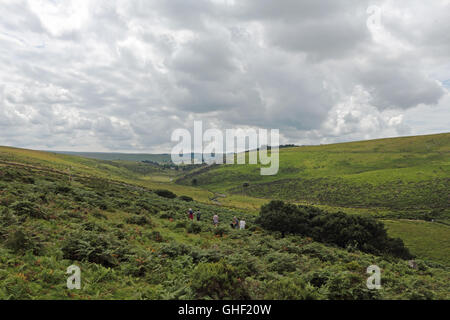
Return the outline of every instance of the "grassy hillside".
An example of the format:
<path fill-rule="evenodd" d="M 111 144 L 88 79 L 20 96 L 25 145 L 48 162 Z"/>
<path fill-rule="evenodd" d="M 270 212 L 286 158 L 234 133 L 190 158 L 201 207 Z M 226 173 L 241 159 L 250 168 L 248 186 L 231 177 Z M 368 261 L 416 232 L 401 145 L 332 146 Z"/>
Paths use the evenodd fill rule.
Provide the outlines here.
<path fill-rule="evenodd" d="M 266 231 L 255 225 L 253 214 L 214 205 L 163 198 L 145 188 L 88 175 L 75 177 L 69 182 L 67 174 L 56 170 L 52 171 L 3 163 L 0 167 L 0 299 L 222 299 L 226 298 L 239 299 L 450 299 L 449 267 L 418 259 L 418 269 L 410 268 L 406 261 L 397 258 L 369 255 L 350 248 L 344 249 L 315 242 L 309 238 L 291 235 L 282 239 L 279 233 Z M 382 270 L 382 290 L 369 290 L 366 286 L 366 267 L 376 263 Z M 73 264 L 81 268 L 82 290 L 67 290 L 66 285 L 66 268 Z M 247 221 L 247 230 L 233 230 L 228 225 L 234 215 Z M 189 222 L 185 213 L 189 206 L 203 213 L 201 221 Z M 216 229 L 211 223 L 212 214 L 219 214 L 221 223 Z"/>
<path fill-rule="evenodd" d="M 117 153 L 95 152 L 81 152 L 59 151 L 54 151 L 54 153 L 64 154 L 77 156 L 101 160 L 113 160 L 132 161 L 136 162 L 141 161 L 151 161 L 161 163 L 166 163 L 171 162 L 171 158 L 170 154 L 154 154 L 132 153 Z"/>
<path fill-rule="evenodd" d="M 316 146 L 310 146 L 280 149 L 279 155 L 280 163 L 278 174 L 273 176 L 260 176 L 259 165 L 235 165 L 213 166 L 209 169 L 189 174 L 177 181 L 182 184 L 191 185 L 194 178 L 197 186 L 216 192 L 265 198 L 281 199 L 333 206 L 364 208 L 382 208 L 406 210 L 437 209 L 448 209 L 450 205 L 449 195 L 450 185 L 450 133 L 432 135 L 386 139 Z M 247 182 L 249 186 L 243 188 L 243 182 Z"/>
<path fill-rule="evenodd" d="M 448 203 L 449 134 L 391 139 L 311 147 L 285 148 L 280 151 L 280 173 L 276 176 L 260 176 L 258 166 L 216 166 L 185 171 L 166 169 L 154 164 L 128 161 L 110 161 L 5 147 L 0 148 L 0 298 L 125 299 L 221 298 L 286 299 L 351 299 L 374 298 L 379 299 L 450 298 L 450 265 Z M 418 269 L 411 269 L 404 260 L 361 253 L 351 248 L 344 249 L 315 242 L 309 238 L 291 235 L 281 239 L 280 233 L 265 231 L 253 223 L 259 208 L 272 198 L 279 198 L 302 204 L 313 204 L 330 212 L 342 211 L 353 214 L 371 215 L 383 219 L 390 235 L 401 238 L 417 259 Z M 372 292 L 365 287 L 365 267 L 377 263 L 383 270 L 383 290 Z M 67 291 L 65 270 L 72 263 L 83 269 L 83 290 Z M 163 198 L 151 191 L 165 188 L 179 195 L 192 196 L 194 202 Z M 249 228 L 244 231 L 233 230 L 227 225 L 235 215 L 246 220 Z M 190 207 L 203 211 L 202 222 L 189 223 L 184 213 Z M 216 229 L 211 226 L 211 216 L 216 213 L 221 217 L 222 226 Z M 237 282 L 219 283 L 224 272 Z M 211 281 L 222 290 L 205 289 Z M 190 185 L 194 177 L 198 181 L 196 186 Z M 244 182 L 250 183 L 246 189 L 241 186 Z"/>
<path fill-rule="evenodd" d="M 46 171 L 51 171 L 63 173 L 74 177 L 78 177 L 92 176 L 137 185 L 151 189 L 156 189 L 163 188 L 168 189 L 180 195 L 183 194 L 190 196 L 200 201 L 208 203 L 213 195 L 211 192 L 196 188 L 177 185 L 172 182 L 179 173 L 174 170 L 164 170 L 157 166 L 149 163 L 145 163 L 125 161 L 110 161 L 86 158 L 76 156 L 8 147 L 0 147 L 0 164 L 16 164 Z"/>
<path fill-rule="evenodd" d="M 383 220 L 391 236 L 398 237 L 402 239 L 413 254 L 432 261 L 436 261 L 450 266 L 450 230 L 449 226 L 442 224 L 423 221 L 411 220 Z"/>

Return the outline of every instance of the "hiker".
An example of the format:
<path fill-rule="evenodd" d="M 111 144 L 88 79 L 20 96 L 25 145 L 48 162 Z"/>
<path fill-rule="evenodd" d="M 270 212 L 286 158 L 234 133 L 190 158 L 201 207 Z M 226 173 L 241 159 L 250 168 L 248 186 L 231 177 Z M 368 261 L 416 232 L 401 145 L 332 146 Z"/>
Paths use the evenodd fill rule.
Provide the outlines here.
<path fill-rule="evenodd" d="M 200 221 L 201 215 L 201 213 L 199 209 L 196 213 L 196 217 L 197 221 Z"/>
<path fill-rule="evenodd" d="M 189 219 L 193 220 L 193 210 L 190 208 L 189 207 L 188 213 Z"/>
<path fill-rule="evenodd" d="M 216 228 L 219 222 L 219 217 L 216 213 L 213 217 L 213 223 Z"/>
<path fill-rule="evenodd" d="M 240 220 L 240 227 L 239 225 L 240 229 L 241 230 L 245 229 L 245 221 L 244 220 Z"/>
<path fill-rule="evenodd" d="M 237 229 L 239 226 L 239 221 L 236 216 L 235 217 L 234 216 L 231 224 L 230 224 L 232 228 Z"/>

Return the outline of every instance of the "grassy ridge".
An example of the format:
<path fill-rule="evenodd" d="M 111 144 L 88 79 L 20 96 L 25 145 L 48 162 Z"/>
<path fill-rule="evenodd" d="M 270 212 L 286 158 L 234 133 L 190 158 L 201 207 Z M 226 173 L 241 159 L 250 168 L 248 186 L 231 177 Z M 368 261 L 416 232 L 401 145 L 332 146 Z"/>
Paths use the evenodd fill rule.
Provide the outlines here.
<path fill-rule="evenodd" d="M 80 152 L 58 151 L 54 151 L 54 153 L 71 155 L 101 160 L 131 161 L 138 162 L 146 160 L 161 163 L 166 163 L 171 161 L 171 157 L 170 154 L 154 154 L 118 153 L 94 152 Z"/>
<path fill-rule="evenodd" d="M 264 198 L 275 198 L 296 201 L 305 201 L 311 203 L 346 207 L 380 207 L 400 209 L 449 208 L 448 191 L 450 187 L 450 133 L 434 135 L 387 139 L 318 146 L 312 146 L 281 149 L 279 154 L 280 162 L 278 174 L 273 176 L 260 176 L 258 165 L 236 165 L 214 166 L 197 174 L 178 180 L 188 186 L 195 177 L 198 186 L 218 192 L 238 194 Z M 242 187 L 242 182 L 249 182 L 249 187 Z"/>
<path fill-rule="evenodd" d="M 124 161 L 110 161 L 85 158 L 77 156 L 44 152 L 10 147 L 0 147 L 0 163 L 15 163 L 32 167 L 40 168 L 52 171 L 57 170 L 73 176 L 91 176 L 113 180 L 136 185 L 151 189 L 156 189 L 163 188 L 168 189 L 180 195 L 184 194 L 192 197 L 197 200 L 209 203 L 213 193 L 198 188 L 188 187 L 177 185 L 171 182 L 174 178 L 176 174 L 173 170 L 163 170 L 153 164 Z"/>

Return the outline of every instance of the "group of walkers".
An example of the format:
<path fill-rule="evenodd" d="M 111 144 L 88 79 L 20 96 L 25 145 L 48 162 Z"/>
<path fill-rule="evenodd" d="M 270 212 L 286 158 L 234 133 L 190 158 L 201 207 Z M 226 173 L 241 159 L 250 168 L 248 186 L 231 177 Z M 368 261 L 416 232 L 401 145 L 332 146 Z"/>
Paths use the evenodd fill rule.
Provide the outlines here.
<path fill-rule="evenodd" d="M 235 216 L 234 216 L 230 225 L 233 229 L 245 229 L 245 224 L 246 224 L 244 220 L 240 220 Z M 201 214 L 200 210 L 199 210 L 194 213 L 194 211 L 190 208 L 189 207 L 188 213 L 188 217 L 190 220 L 194 220 L 194 215 L 196 216 L 196 220 L 199 221 L 201 220 Z M 217 227 L 219 223 L 219 217 L 216 213 L 213 217 L 213 223 L 214 227 Z"/>
<path fill-rule="evenodd" d="M 194 220 L 194 214 L 195 214 L 197 221 L 200 221 L 201 217 L 201 213 L 200 210 L 199 210 L 194 213 L 193 210 L 190 208 L 188 211 L 188 216 L 190 220 Z"/>

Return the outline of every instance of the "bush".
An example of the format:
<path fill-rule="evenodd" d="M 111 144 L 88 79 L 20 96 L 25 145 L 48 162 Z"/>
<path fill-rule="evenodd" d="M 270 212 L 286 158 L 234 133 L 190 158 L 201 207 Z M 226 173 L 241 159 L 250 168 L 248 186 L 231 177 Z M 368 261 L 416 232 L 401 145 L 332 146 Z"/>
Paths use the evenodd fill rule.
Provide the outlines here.
<path fill-rule="evenodd" d="M 44 212 L 36 205 L 28 201 L 24 200 L 25 201 L 17 201 L 12 204 L 11 207 L 14 211 L 16 215 L 21 216 L 23 216 L 35 218 L 45 218 L 46 216 Z"/>
<path fill-rule="evenodd" d="M 9 236 L 5 244 L 6 247 L 16 253 L 22 253 L 28 250 L 32 250 L 34 255 L 38 255 L 42 253 L 43 246 L 39 238 L 35 236 L 31 236 L 26 235 L 23 231 L 17 230 Z"/>
<path fill-rule="evenodd" d="M 267 256 L 267 260 L 269 264 L 268 267 L 269 270 L 282 274 L 286 272 L 291 272 L 295 271 L 297 266 L 297 262 L 296 255 L 287 253 L 283 253 L 275 252 L 268 255 Z"/>
<path fill-rule="evenodd" d="M 190 223 L 190 224 L 187 229 L 187 232 L 190 233 L 198 234 L 199 233 L 202 231 L 202 226 L 197 223 Z"/>
<path fill-rule="evenodd" d="M 140 208 L 145 210 L 152 214 L 156 213 L 158 212 L 157 208 L 154 207 L 148 200 L 144 199 L 140 199 L 136 201 L 135 205 Z"/>
<path fill-rule="evenodd" d="M 174 242 L 169 242 L 171 243 L 166 243 L 162 244 L 160 248 L 160 252 L 162 255 L 166 255 L 170 257 L 174 257 L 183 255 L 190 254 L 191 250 L 190 247 L 182 243 Z"/>
<path fill-rule="evenodd" d="M 57 194 L 67 194 L 72 191 L 71 187 L 65 184 L 56 184 L 54 187 L 54 193 Z"/>
<path fill-rule="evenodd" d="M 144 216 L 138 215 L 134 215 L 126 219 L 126 222 L 129 224 L 144 225 L 151 224 L 150 220 Z"/>
<path fill-rule="evenodd" d="M 126 244 L 111 236 L 91 231 L 82 231 L 80 232 L 72 233 L 63 241 L 62 250 L 64 259 L 83 261 L 88 261 L 94 263 L 100 264 L 106 267 L 116 267 L 120 261 L 123 261 L 125 256 L 128 252 L 128 248 Z"/>
<path fill-rule="evenodd" d="M 9 208 L 4 208 L 0 210 L 0 226 L 6 227 L 20 223 L 19 222 L 19 220 L 17 216 L 10 212 L 11 211 L 7 209 Z"/>
<path fill-rule="evenodd" d="M 172 211 L 163 211 L 161 212 L 160 213 L 160 218 L 165 219 L 174 219 L 176 217 L 176 213 L 175 213 Z"/>
<path fill-rule="evenodd" d="M 146 234 L 146 236 L 147 238 L 156 242 L 163 242 L 164 240 L 162 236 L 159 231 L 156 231 L 154 230 Z"/>
<path fill-rule="evenodd" d="M 321 297 L 317 292 L 312 286 L 308 286 L 305 282 L 300 279 L 296 278 L 282 278 L 278 280 L 273 280 L 268 283 L 266 289 L 266 293 L 263 299 L 276 300 L 315 300 Z"/>
<path fill-rule="evenodd" d="M 282 232 L 283 237 L 285 233 L 291 233 L 311 237 L 316 241 L 337 245 L 344 248 L 349 247 L 353 247 L 365 252 L 376 254 L 381 254 L 385 253 L 405 259 L 410 259 L 412 256 L 401 240 L 389 238 L 383 224 L 370 217 L 366 217 L 355 215 L 348 215 L 342 212 L 331 214 L 314 207 L 302 206 L 298 206 L 291 204 L 286 204 L 281 201 L 271 201 L 270 203 L 261 207 L 260 215 L 257 219 L 257 223 L 269 230 Z"/>
<path fill-rule="evenodd" d="M 162 189 L 157 189 L 159 190 L 155 190 L 154 193 L 161 197 L 172 199 L 174 199 L 178 196 L 172 192 L 168 190 Z"/>
<path fill-rule="evenodd" d="M 366 286 L 366 281 L 367 277 L 362 275 L 346 271 L 340 271 L 332 274 L 327 282 L 328 296 L 327 298 L 333 300 L 364 300 L 375 299 L 379 298 L 379 290 L 369 290 Z"/>
<path fill-rule="evenodd" d="M 191 281 L 191 286 L 195 293 L 197 298 L 203 298 L 222 299 L 226 298 L 237 299 L 248 299 L 249 297 L 243 285 L 243 282 L 240 277 L 235 268 L 228 264 L 223 260 L 216 263 L 199 263 L 192 272 Z"/>
<path fill-rule="evenodd" d="M 180 200 L 188 202 L 192 202 L 193 200 L 193 198 L 188 196 L 183 195 L 179 197 Z"/>
<path fill-rule="evenodd" d="M 220 225 L 215 228 L 214 229 L 214 234 L 217 236 L 222 237 L 226 234 L 228 234 L 229 230 L 229 228 L 227 228 L 221 225 Z"/>
<path fill-rule="evenodd" d="M 187 228 L 188 226 L 188 222 L 186 221 L 177 221 L 175 225 L 175 228 Z"/>

